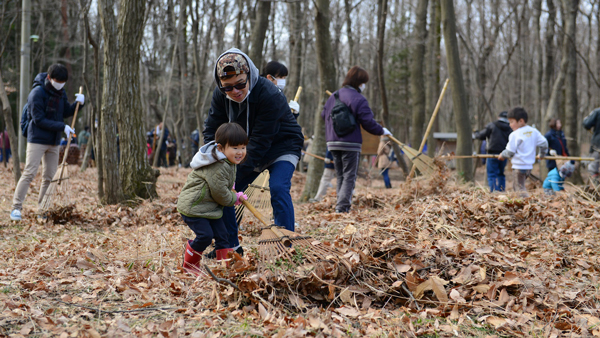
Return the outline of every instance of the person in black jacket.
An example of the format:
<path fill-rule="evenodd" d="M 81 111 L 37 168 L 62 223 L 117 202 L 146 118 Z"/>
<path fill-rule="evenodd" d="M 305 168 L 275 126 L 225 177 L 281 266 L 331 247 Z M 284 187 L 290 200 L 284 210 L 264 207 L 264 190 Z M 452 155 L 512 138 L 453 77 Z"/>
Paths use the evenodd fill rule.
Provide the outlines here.
<path fill-rule="evenodd" d="M 593 129 L 593 136 L 591 141 L 590 150 L 591 155 L 596 159 L 588 165 L 588 171 L 593 175 L 593 179 L 596 180 L 598 179 L 600 166 L 600 108 L 595 108 L 583 121 L 583 125 L 586 130 L 590 130 Z"/>
<path fill-rule="evenodd" d="M 22 205 L 31 182 L 36 175 L 41 161 L 43 166 L 43 172 L 42 183 L 39 191 L 38 204 L 40 204 L 58 167 L 59 155 L 59 145 L 63 131 L 67 138 L 75 131 L 71 127 L 64 123 L 63 119 L 74 115 L 77 102 L 84 105 L 84 94 L 76 94 L 75 102 L 71 105 L 63 88 L 68 78 L 68 72 L 65 66 L 60 64 L 54 64 L 49 67 L 47 73 L 41 73 L 36 76 L 33 84 L 33 88 L 28 97 L 28 113 L 31 119 L 27 129 L 27 148 L 25 168 L 15 190 L 10 218 L 14 221 L 20 221 Z"/>
<path fill-rule="evenodd" d="M 562 124 L 560 119 L 552 118 L 549 124 L 550 130 L 544 135 L 548 142 L 549 151 L 547 155 L 554 156 L 569 156 L 569 151 L 567 147 L 567 142 L 563 131 L 562 130 Z M 546 165 L 549 172 L 556 167 L 556 160 L 547 160 Z"/>
<path fill-rule="evenodd" d="M 475 133 L 475 138 L 482 140 L 486 140 L 487 146 L 487 153 L 496 155 L 501 153 L 506 147 L 510 133 L 512 132 L 507 117 L 507 112 L 504 111 L 499 114 L 498 120 L 490 123 L 482 130 Z M 505 179 L 504 170 L 507 163 L 507 158 L 501 161 L 496 158 L 489 158 L 487 161 L 487 167 L 488 184 L 491 192 L 496 191 L 505 191 Z"/>
<path fill-rule="evenodd" d="M 216 62 L 214 76 L 217 87 L 213 93 L 211 107 L 204 125 L 203 135 L 205 144 L 214 140 L 217 128 L 223 123 L 236 122 L 243 127 L 249 138 L 246 160 L 238 166 L 235 186 L 237 191 L 243 191 L 263 171 L 268 169 L 270 174 L 269 183 L 275 224 L 293 231 L 295 221 L 294 210 L 290 193 L 292 176 L 301 154 L 303 139 L 301 129 L 292 113 L 285 97 L 275 85 L 267 79 L 259 76 L 259 71 L 249 57 L 238 49 L 233 48 L 222 54 Z M 238 228 L 233 207 L 224 207 L 223 218 L 229 234 L 229 242 L 233 249 L 242 253 L 237 234 Z"/>

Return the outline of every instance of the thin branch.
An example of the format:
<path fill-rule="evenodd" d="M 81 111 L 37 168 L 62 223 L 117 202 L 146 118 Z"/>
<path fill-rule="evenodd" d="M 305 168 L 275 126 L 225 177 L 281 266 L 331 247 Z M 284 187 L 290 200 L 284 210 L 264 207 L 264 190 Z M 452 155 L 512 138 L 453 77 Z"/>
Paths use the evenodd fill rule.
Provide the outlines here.
<path fill-rule="evenodd" d="M 89 310 L 100 313 L 128 313 L 137 312 L 156 311 L 175 310 L 179 308 L 175 307 L 155 308 L 143 308 L 128 310 L 112 310 L 110 311 L 92 307 L 71 303 L 56 299 L 53 299 L 54 301 L 62 303 L 70 306 L 88 309 Z"/>
<path fill-rule="evenodd" d="M 241 291 L 237 285 L 230 281 L 226 279 L 217 277 L 205 263 L 204 266 L 207 271 L 212 278 L 219 283 L 223 284 L 227 284 L 231 286 L 236 289 L 236 290 Z"/>

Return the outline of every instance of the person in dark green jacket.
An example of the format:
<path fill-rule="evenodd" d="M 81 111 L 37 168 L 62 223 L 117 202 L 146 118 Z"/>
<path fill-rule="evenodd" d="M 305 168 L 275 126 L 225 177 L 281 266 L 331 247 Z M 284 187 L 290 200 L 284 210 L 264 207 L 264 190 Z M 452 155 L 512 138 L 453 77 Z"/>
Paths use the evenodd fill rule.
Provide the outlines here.
<path fill-rule="evenodd" d="M 244 193 L 233 190 L 236 174 L 236 165 L 242 162 L 246 155 L 247 136 L 243 128 L 238 123 L 225 123 L 218 128 L 215 134 L 215 140 L 203 146 L 194 157 L 190 165 L 194 170 L 189 174 L 186 182 L 178 198 L 177 207 L 184 221 L 196 235 L 195 240 L 188 240 L 185 250 L 183 268 L 198 275 L 199 262 L 203 252 L 211 243 L 214 237 L 217 260 L 227 259 L 227 252 L 233 251 L 229 243 L 227 230 L 222 219 L 224 206 L 233 206 L 241 203 L 241 199 L 248 199 Z"/>

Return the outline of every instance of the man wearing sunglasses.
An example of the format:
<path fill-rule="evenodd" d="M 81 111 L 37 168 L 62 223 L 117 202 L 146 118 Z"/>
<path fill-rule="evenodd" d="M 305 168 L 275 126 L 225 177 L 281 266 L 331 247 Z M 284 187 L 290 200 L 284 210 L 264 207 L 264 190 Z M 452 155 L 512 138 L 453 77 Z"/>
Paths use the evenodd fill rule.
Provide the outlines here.
<path fill-rule="evenodd" d="M 214 76 L 217 87 L 213 93 L 211 105 L 204 127 L 203 134 L 205 143 L 212 141 L 217 128 L 223 123 L 236 122 L 244 128 L 249 138 L 246 160 L 238 166 L 235 186 L 237 191 L 244 191 L 263 170 L 270 170 L 269 184 L 275 224 L 293 231 L 295 221 L 293 204 L 290 193 L 292 176 L 301 154 L 303 139 L 301 129 L 291 111 L 284 95 L 271 81 L 259 76 L 259 71 L 247 55 L 234 47 L 222 54 L 216 62 Z M 238 228 L 233 207 L 224 207 L 223 219 L 228 230 L 230 244 L 238 253 L 243 254 L 237 235 Z"/>

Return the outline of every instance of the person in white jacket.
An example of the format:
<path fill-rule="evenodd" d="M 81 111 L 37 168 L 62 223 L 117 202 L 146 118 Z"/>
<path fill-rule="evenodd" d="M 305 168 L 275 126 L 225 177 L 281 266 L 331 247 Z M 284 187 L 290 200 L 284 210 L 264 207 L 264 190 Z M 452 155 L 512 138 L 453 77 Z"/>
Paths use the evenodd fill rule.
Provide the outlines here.
<path fill-rule="evenodd" d="M 540 147 L 539 157 L 543 158 L 546 153 L 548 147 L 548 143 L 544 136 L 535 128 L 527 125 L 528 115 L 524 108 L 517 107 L 510 110 L 507 117 L 509 121 L 510 126 L 513 131 L 510 135 L 508 143 L 505 150 L 498 156 L 498 160 L 502 161 L 506 158 L 511 158 L 512 167 L 514 174 L 514 178 L 513 187 L 515 191 L 526 191 L 525 180 L 530 174 L 536 159 L 536 149 Z"/>

